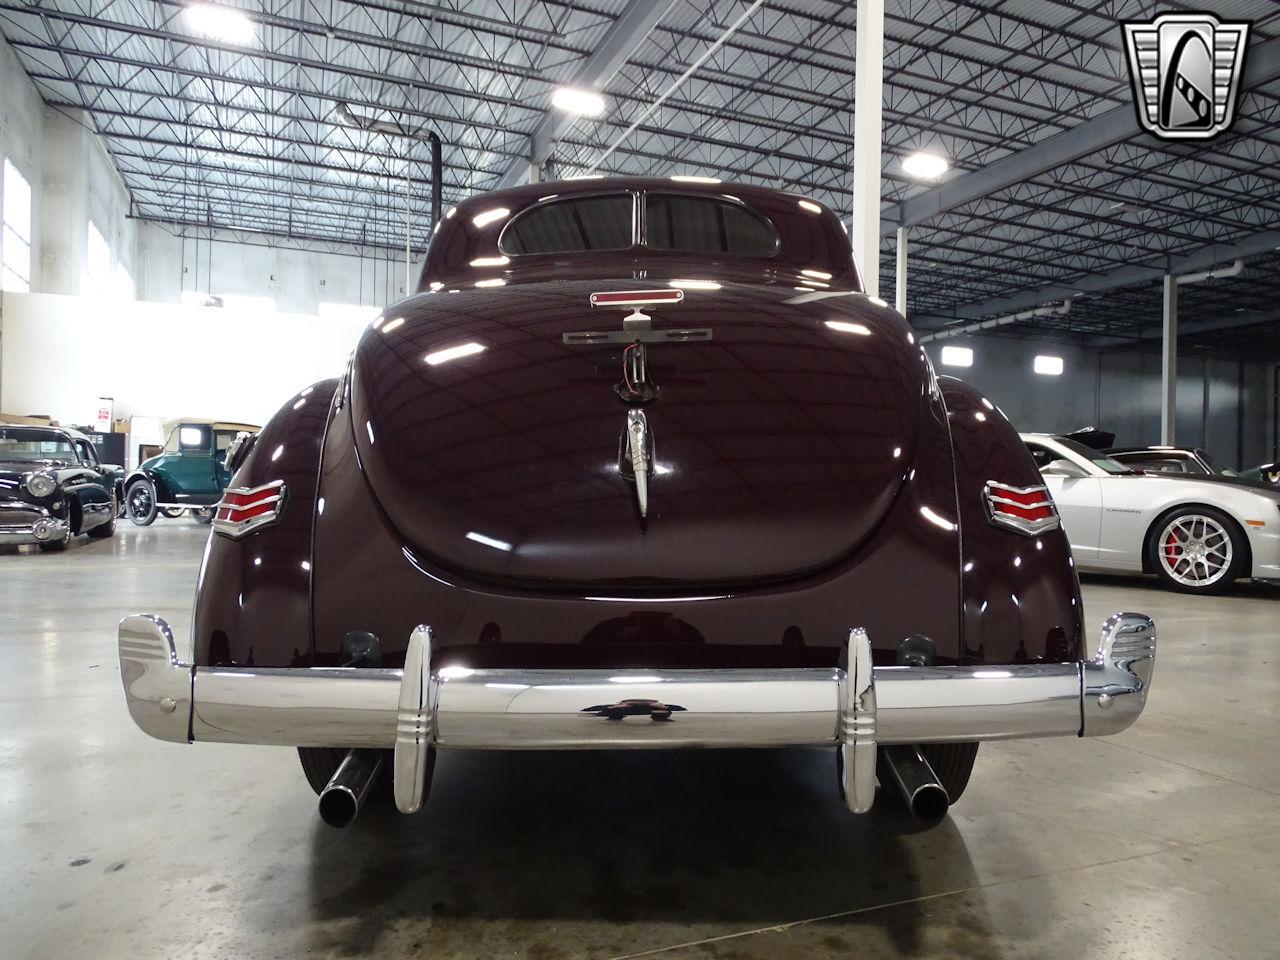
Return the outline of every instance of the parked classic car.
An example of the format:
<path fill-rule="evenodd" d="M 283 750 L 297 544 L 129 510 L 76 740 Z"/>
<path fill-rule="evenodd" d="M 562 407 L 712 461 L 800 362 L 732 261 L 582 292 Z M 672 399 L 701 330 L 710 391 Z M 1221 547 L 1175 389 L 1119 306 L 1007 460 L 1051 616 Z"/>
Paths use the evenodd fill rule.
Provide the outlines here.
<path fill-rule="evenodd" d="M 166 425 L 166 443 L 162 453 L 145 461 L 125 479 L 125 512 L 136 525 L 145 526 L 153 523 L 159 514 L 175 518 L 187 510 L 202 523 L 212 523 L 216 506 L 228 484 L 230 475 L 225 462 L 228 449 L 239 433 L 255 434 L 260 428 L 253 425 L 187 418 Z"/>
<path fill-rule="evenodd" d="M 100 464 L 89 437 L 71 428 L 0 424 L 0 544 L 36 544 L 44 551 L 64 551 L 73 537 L 83 533 L 95 539 L 114 534 L 119 493 L 118 466 Z"/>
<path fill-rule="evenodd" d="M 1116 461 L 1143 472 L 1168 473 L 1224 478 L 1271 487 L 1280 487 L 1280 464 L 1270 463 L 1249 469 L 1237 471 L 1219 463 L 1203 449 L 1162 445 L 1143 447 L 1118 447 L 1106 449 L 1104 453 Z"/>
<path fill-rule="evenodd" d="M 1280 582 L 1280 494 L 1260 487 L 1187 473 L 1140 472 L 1141 463 L 1124 464 L 1109 456 L 1064 437 L 1041 434 L 1022 435 L 1050 489 L 1079 569 L 1115 572 L 1154 573 L 1170 588 L 1189 593 L 1222 593 L 1237 579 L 1250 577 L 1265 582 Z"/>
<path fill-rule="evenodd" d="M 1141 614 L 1116 614 L 1090 651 L 1068 544 L 1030 454 L 995 405 L 958 379 L 938 379 L 902 316 L 864 292 L 840 218 L 816 201 L 758 187 L 718 185 L 673 178 L 541 183 L 470 199 L 448 212 L 430 244 L 417 295 L 388 308 L 364 333 L 343 376 L 305 388 L 230 458 L 235 477 L 220 505 L 199 578 L 192 643 L 181 651 L 163 620 L 142 614 L 121 622 L 118 648 L 127 704 L 138 726 L 158 739 L 295 745 L 327 823 L 349 824 L 383 770 L 400 811 L 422 806 L 438 748 L 833 747 L 839 787 L 851 811 L 870 809 L 880 769 L 920 816 L 940 817 L 965 789 L 981 739 L 1109 734 L 1126 728 L 1143 709 L 1155 659 L 1155 627 Z M 660 722 L 627 722 L 625 715 L 657 706 Z"/>

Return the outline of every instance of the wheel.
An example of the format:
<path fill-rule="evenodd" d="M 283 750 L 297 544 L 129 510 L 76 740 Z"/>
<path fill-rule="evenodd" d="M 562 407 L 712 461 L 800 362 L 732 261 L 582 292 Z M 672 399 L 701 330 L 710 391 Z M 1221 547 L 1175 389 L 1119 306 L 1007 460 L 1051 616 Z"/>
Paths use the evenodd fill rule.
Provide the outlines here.
<path fill-rule="evenodd" d="M 93 528 L 86 533 L 88 537 L 97 539 L 110 537 L 116 532 L 117 515 L 118 511 L 114 496 L 113 495 L 111 507 L 111 516 L 108 522 Z"/>
<path fill-rule="evenodd" d="M 148 480 L 140 479 L 131 484 L 126 493 L 126 509 L 131 521 L 138 526 L 146 526 L 152 524 L 156 519 L 158 512 L 156 505 L 154 488 Z"/>
<path fill-rule="evenodd" d="M 1247 550 L 1243 535 L 1227 515 L 1212 507 L 1185 507 L 1173 510 L 1158 519 L 1152 528 L 1147 547 L 1150 566 L 1167 586 L 1180 592 L 1206 594 L 1224 593 L 1242 573 Z"/>
<path fill-rule="evenodd" d="M 348 752 L 346 748 L 316 748 L 298 747 L 298 754 L 304 774 L 313 791 L 319 796 L 336 771 Z M 384 754 L 382 770 L 369 798 L 369 802 L 390 801 L 393 797 L 393 751 L 387 750 Z M 434 748 L 429 750 L 425 776 L 424 801 L 429 793 L 434 769 L 436 752 Z"/>
<path fill-rule="evenodd" d="M 165 507 L 159 509 L 160 515 L 170 519 L 179 519 L 185 512 L 183 508 L 177 508 Z"/>
<path fill-rule="evenodd" d="M 958 742 L 920 745 L 920 752 L 933 769 L 939 780 L 947 792 L 950 804 L 954 805 L 962 796 L 968 784 L 975 763 L 979 742 Z"/>
<path fill-rule="evenodd" d="M 207 507 L 205 508 L 195 508 L 191 510 L 192 517 L 199 523 L 207 525 L 211 523 L 216 513 L 215 507 Z"/>

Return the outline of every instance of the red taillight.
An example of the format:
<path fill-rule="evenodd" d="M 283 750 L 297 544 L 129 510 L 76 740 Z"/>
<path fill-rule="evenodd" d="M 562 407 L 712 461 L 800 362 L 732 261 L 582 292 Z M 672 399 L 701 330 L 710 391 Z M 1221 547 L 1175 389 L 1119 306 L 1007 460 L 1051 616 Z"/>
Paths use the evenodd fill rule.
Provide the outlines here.
<path fill-rule="evenodd" d="M 991 523 L 1031 536 L 1059 527 L 1059 518 L 1046 486 L 1019 487 L 988 481 L 984 490 L 984 500 Z"/>
<path fill-rule="evenodd" d="M 239 488 L 226 491 L 222 500 L 217 506 L 213 526 L 216 531 L 232 538 L 239 539 L 251 532 L 275 522 L 279 517 L 284 506 L 286 490 L 283 481 L 275 481 L 268 484 L 252 488 Z"/>
<path fill-rule="evenodd" d="M 678 303 L 685 297 L 682 289 L 662 289 L 660 290 L 632 291 L 617 291 L 594 293 L 590 294 L 590 304 L 594 307 L 636 307 Z"/>

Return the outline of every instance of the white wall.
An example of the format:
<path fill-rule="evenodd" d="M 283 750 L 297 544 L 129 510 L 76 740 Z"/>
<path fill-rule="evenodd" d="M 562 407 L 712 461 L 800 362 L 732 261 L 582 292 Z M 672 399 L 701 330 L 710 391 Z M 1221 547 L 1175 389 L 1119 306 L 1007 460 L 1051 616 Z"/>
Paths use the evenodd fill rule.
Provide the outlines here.
<path fill-rule="evenodd" d="M 42 132 L 44 108 L 38 92 L 22 68 L 9 44 L 0 38 L 0 158 L 8 158 L 16 165 L 32 188 L 32 289 L 39 289 L 42 215 L 43 211 L 41 186 L 43 155 L 43 139 Z M 0 203 L 3 199 L 3 185 L 0 177 Z"/>
<path fill-rule="evenodd" d="M 405 277 L 404 259 L 387 261 L 384 253 L 362 256 L 356 248 L 335 247 L 334 252 L 308 251 L 271 243 L 269 238 L 249 244 L 216 231 L 210 241 L 207 230 L 183 240 L 167 226 L 151 223 L 138 223 L 139 274 L 137 278 L 139 299 L 161 302 L 180 302 L 182 292 L 195 291 L 206 293 L 272 297 L 281 311 L 315 313 L 323 303 L 382 305 L 402 299 Z M 415 285 L 419 269 L 414 267 L 411 274 Z"/>
<path fill-rule="evenodd" d="M 98 297 L 116 293 L 115 270 L 121 265 L 136 282 L 136 224 L 128 218 L 130 197 L 109 156 L 81 111 L 60 111 L 46 108 L 43 117 L 42 235 L 40 245 L 41 281 L 32 288 L 43 292 Z M 90 220 L 108 243 L 111 277 L 99 277 L 86 289 L 86 261 Z"/>
<path fill-rule="evenodd" d="M 340 375 L 366 321 L 287 314 L 272 315 L 268 321 L 249 311 L 134 302 L 103 303 L 72 296 L 4 293 L 3 298 L 3 352 L 0 373 L 0 409 L 15 415 L 48 415 L 64 423 L 86 423 L 101 397 L 114 397 L 115 417 L 148 416 L 167 420 L 187 415 L 262 424 L 292 395 L 317 380 Z"/>

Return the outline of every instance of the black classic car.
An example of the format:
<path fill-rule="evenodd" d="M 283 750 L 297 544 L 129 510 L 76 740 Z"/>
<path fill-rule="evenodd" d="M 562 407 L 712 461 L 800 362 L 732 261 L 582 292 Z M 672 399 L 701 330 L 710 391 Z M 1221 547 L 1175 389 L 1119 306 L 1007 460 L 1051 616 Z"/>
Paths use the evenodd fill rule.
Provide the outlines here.
<path fill-rule="evenodd" d="M 72 538 L 82 533 L 94 538 L 109 537 L 114 533 L 119 495 L 118 467 L 100 464 L 88 436 L 69 428 L 0 424 L 0 544 L 36 544 L 44 551 L 64 550 Z"/>

